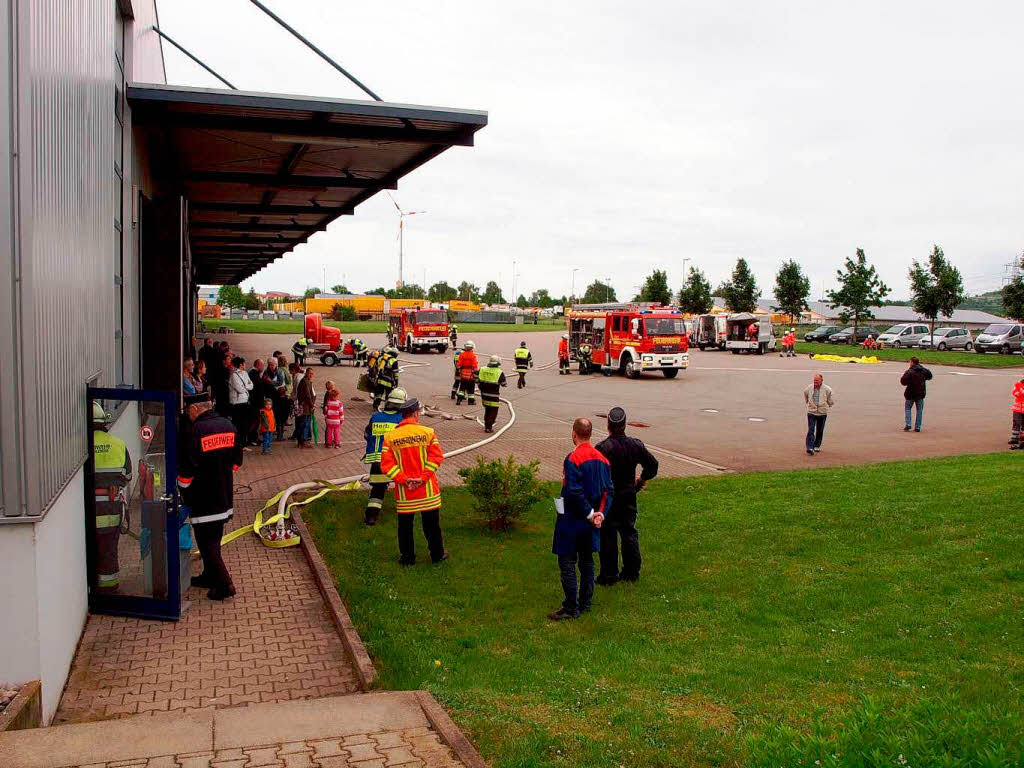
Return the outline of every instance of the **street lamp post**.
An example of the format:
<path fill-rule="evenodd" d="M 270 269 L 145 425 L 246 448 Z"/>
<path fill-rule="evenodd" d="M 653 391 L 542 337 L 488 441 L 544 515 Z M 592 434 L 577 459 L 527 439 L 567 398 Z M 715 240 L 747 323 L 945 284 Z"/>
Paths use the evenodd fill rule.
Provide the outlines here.
<path fill-rule="evenodd" d="M 573 303 L 575 298 L 575 291 L 574 287 L 575 273 L 581 269 L 579 268 L 572 268 L 571 271 L 571 291 L 569 299 L 570 307 Z"/>
<path fill-rule="evenodd" d="M 606 303 L 610 302 L 610 287 L 611 289 L 610 283 L 611 277 L 609 276 L 605 278 L 606 284 Z"/>

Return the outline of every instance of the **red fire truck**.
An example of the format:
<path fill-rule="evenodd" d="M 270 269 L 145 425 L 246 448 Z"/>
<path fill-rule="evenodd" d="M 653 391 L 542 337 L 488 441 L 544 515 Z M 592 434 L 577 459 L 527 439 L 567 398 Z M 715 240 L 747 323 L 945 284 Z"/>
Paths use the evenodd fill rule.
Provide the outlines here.
<path fill-rule="evenodd" d="M 598 305 L 577 305 L 572 311 L 570 319 L 569 343 L 572 357 L 579 360 L 579 347 L 586 342 L 592 349 L 592 365 L 594 369 L 608 371 L 621 370 L 628 378 L 637 378 L 645 371 L 661 371 L 667 379 L 675 378 L 680 370 L 686 370 L 689 362 L 686 322 L 682 315 L 675 309 L 658 305 L 632 304 L 602 304 Z"/>
<path fill-rule="evenodd" d="M 422 349 L 430 350 L 436 349 L 443 353 L 449 348 L 449 330 L 447 314 L 444 310 L 415 308 L 395 310 L 389 314 L 389 325 L 388 332 L 395 345 L 402 351 L 416 352 Z"/>

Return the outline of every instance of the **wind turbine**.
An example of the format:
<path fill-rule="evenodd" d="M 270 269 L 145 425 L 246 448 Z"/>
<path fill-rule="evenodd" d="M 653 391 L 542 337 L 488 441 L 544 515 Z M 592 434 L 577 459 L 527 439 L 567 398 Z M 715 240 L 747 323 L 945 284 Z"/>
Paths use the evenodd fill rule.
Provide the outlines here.
<path fill-rule="evenodd" d="M 399 226 L 398 230 L 399 250 L 399 260 L 398 281 L 396 287 L 400 288 L 404 285 L 403 278 L 404 242 L 404 217 L 426 213 L 426 211 L 404 211 L 399 205 L 392 195 L 388 191 L 388 195 L 399 214 Z"/>

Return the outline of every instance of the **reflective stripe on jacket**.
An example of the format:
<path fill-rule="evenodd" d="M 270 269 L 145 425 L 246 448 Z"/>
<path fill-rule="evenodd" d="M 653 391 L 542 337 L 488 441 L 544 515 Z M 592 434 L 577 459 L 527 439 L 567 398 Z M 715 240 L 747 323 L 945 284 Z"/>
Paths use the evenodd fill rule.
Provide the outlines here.
<path fill-rule="evenodd" d="M 532 356 L 530 352 L 527 348 L 520 347 L 516 349 L 514 354 L 515 360 L 515 367 L 518 372 L 524 372 L 528 370 L 529 365 L 532 361 Z"/>
<path fill-rule="evenodd" d="M 436 509 L 441 506 L 440 486 L 435 473 L 443 460 L 443 453 L 433 429 L 419 424 L 415 416 L 401 421 L 395 429 L 385 435 L 381 459 L 381 471 L 395 483 L 397 513 L 414 513 Z M 415 488 L 406 487 L 408 482 L 416 479 L 423 480 L 422 484 Z"/>
<path fill-rule="evenodd" d="M 480 370 L 479 375 L 479 383 L 482 402 L 483 406 L 497 407 L 501 404 L 499 397 L 500 387 L 505 385 L 507 381 L 504 373 L 499 365 L 489 365 Z"/>
<path fill-rule="evenodd" d="M 373 413 L 364 431 L 364 437 L 366 441 L 366 452 L 363 459 L 364 463 L 369 464 L 380 463 L 384 437 L 396 427 L 402 419 L 400 414 L 394 411 L 386 410 Z"/>

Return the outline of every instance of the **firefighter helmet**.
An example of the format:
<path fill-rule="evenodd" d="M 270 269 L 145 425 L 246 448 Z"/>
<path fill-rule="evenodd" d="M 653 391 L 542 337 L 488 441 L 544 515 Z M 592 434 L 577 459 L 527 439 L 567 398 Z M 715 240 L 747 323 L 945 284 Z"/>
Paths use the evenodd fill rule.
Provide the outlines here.
<path fill-rule="evenodd" d="M 569 339 L 569 335 L 566 333 L 565 333 L 562 335 L 562 339 L 568 340 Z"/>
<path fill-rule="evenodd" d="M 386 404 L 390 406 L 400 407 L 407 401 L 407 391 L 403 388 L 397 387 L 390 392 L 386 400 Z"/>
<path fill-rule="evenodd" d="M 92 409 L 91 420 L 95 428 L 106 429 L 109 425 L 110 419 L 110 415 L 104 411 L 101 402 L 95 399 L 92 403 Z"/>
<path fill-rule="evenodd" d="M 384 349 L 384 353 L 393 357 L 398 357 L 398 350 L 394 345 L 389 345 Z"/>
<path fill-rule="evenodd" d="M 489 363 L 492 365 L 500 365 L 501 359 L 499 355 L 495 354 L 490 356 Z"/>
<path fill-rule="evenodd" d="M 469 350 L 475 349 L 475 343 L 471 340 L 467 340 L 464 345 L 464 349 Z"/>

